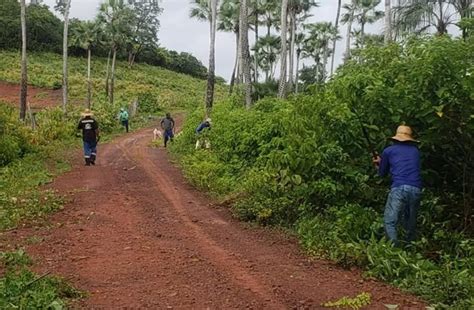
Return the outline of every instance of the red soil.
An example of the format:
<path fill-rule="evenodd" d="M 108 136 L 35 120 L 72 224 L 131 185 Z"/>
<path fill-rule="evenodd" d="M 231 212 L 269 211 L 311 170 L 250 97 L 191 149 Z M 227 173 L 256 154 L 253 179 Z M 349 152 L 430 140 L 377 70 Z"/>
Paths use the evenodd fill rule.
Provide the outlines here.
<path fill-rule="evenodd" d="M 363 279 L 359 270 L 344 270 L 327 261 L 309 259 L 300 249 L 296 240 L 281 232 L 242 223 L 233 218 L 228 210 L 215 204 L 212 200 L 188 184 L 180 171 L 171 161 L 165 149 L 148 147 L 152 137 L 152 129 L 145 129 L 126 135 L 109 144 L 100 145 L 97 167 L 85 167 L 77 153 L 78 165 L 70 172 L 56 179 L 52 187 L 71 198 L 64 210 L 51 217 L 48 227 L 27 228 L 11 231 L 0 236 L 4 250 L 6 243 L 26 246 L 27 252 L 35 258 L 37 272 L 42 273 L 48 271 L 65 277 L 76 287 L 89 293 L 88 297 L 75 303 L 74 307 L 91 309 L 142 308 L 161 309 L 182 308 L 215 309 L 321 309 L 321 303 L 367 292 L 373 294 L 370 309 L 385 309 L 384 303 L 401 305 L 403 309 L 425 309 L 422 301 L 378 281 Z M 33 236 L 41 238 L 41 243 L 28 245 L 27 238 Z"/>

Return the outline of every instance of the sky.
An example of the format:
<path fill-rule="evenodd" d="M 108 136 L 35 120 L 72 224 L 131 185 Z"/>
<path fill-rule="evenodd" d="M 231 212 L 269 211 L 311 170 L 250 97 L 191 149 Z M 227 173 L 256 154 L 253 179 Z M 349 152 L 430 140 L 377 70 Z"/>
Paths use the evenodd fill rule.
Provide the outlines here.
<path fill-rule="evenodd" d="M 206 66 L 208 65 L 209 53 L 209 27 L 208 23 L 189 18 L 189 13 L 191 9 L 191 0 L 162 0 L 161 5 L 164 10 L 159 19 L 161 24 L 158 36 L 159 44 L 163 47 L 180 52 L 188 52 L 192 54 L 196 57 Z M 235 59 L 235 36 L 231 33 L 218 32 L 216 39 L 216 74 L 229 80 L 233 67 Z M 96 16 L 101 0 L 72 0 L 70 16 L 83 20 L 92 19 Z M 319 0 L 319 7 L 313 9 L 309 22 L 334 21 L 336 16 L 337 6 L 337 0 Z M 341 62 L 345 46 L 345 28 L 343 25 L 340 31 L 343 38 L 337 43 L 336 58 L 336 64 Z M 382 32 L 383 22 L 368 27 L 367 32 Z M 44 0 L 43 3 L 53 8 L 56 0 Z M 250 41 L 253 37 L 253 33 L 249 33 Z M 350 0 L 343 0 L 344 3 Z M 383 10 L 382 4 L 380 9 Z"/>

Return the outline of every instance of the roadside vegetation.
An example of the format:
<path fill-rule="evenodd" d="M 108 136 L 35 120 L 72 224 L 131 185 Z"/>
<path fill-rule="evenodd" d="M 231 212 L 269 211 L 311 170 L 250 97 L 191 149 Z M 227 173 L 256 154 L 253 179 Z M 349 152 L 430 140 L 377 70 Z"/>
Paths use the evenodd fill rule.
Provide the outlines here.
<path fill-rule="evenodd" d="M 74 289 L 62 279 L 48 274 L 38 275 L 31 271 L 29 266 L 33 263 L 23 250 L 19 250 L 15 252 L 0 253 L 0 270 L 4 271 L 3 277 L 0 278 L 0 308 L 5 309 L 51 309 L 58 310 L 66 308 L 68 301 L 81 297 L 82 293 Z"/>
<path fill-rule="evenodd" d="M 467 309 L 474 306 L 474 250 L 473 225 L 474 153 L 474 107 L 472 103 L 474 91 L 474 42 L 446 37 L 407 40 L 403 47 L 395 44 L 384 47 L 370 47 L 354 52 L 354 59 L 341 68 L 329 82 L 308 87 L 307 93 L 282 100 L 268 97 L 259 101 L 250 109 L 245 109 L 239 96 L 225 100 L 213 109 L 213 129 L 207 133 L 212 145 L 211 150 L 194 150 L 195 135 L 194 131 L 204 112 L 196 111 L 189 119 L 173 150 L 179 157 L 188 178 L 198 186 L 230 203 L 235 214 L 242 219 L 268 225 L 281 225 L 292 229 L 300 236 L 301 244 L 313 255 L 327 257 L 346 267 L 359 266 L 365 269 L 367 276 L 379 278 L 421 296 L 440 308 Z M 418 241 L 403 248 L 394 248 L 384 237 L 382 217 L 389 181 L 378 178 L 371 162 L 371 147 L 363 137 L 361 126 L 366 128 L 376 150 L 380 152 L 398 125 L 404 122 L 414 127 L 421 143 L 425 189 L 419 217 Z"/>

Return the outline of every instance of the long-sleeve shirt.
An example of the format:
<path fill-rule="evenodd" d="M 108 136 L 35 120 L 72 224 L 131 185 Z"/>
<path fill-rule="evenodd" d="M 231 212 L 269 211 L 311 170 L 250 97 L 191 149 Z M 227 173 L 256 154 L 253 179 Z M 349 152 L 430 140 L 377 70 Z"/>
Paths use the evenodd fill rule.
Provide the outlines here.
<path fill-rule="evenodd" d="M 420 154 L 417 146 L 412 143 L 395 143 L 395 144 L 386 148 L 381 155 L 381 160 L 378 171 L 380 176 L 384 176 L 390 173 L 392 180 L 392 188 L 404 185 L 410 185 L 415 187 L 422 188 L 422 182 L 420 172 Z"/>

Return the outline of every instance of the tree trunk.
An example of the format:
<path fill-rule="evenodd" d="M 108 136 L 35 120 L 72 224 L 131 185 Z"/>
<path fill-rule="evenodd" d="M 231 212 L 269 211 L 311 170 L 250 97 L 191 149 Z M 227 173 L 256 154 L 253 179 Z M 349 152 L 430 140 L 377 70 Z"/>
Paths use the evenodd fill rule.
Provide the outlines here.
<path fill-rule="evenodd" d="M 239 62 L 239 41 L 240 35 L 239 37 L 239 32 L 236 32 L 236 53 L 234 66 L 230 82 L 229 94 L 232 94 L 236 78 L 237 70 Z"/>
<path fill-rule="evenodd" d="M 293 87 L 294 79 L 294 57 L 295 47 L 296 25 L 296 16 L 293 12 L 290 16 L 290 39 L 289 60 L 289 66 L 288 79 L 288 83 L 289 91 L 292 91 Z"/>
<path fill-rule="evenodd" d="M 68 100 L 68 35 L 69 13 L 71 0 L 67 0 L 65 9 L 64 14 L 64 18 L 63 41 L 63 83 L 62 87 L 63 93 L 63 112 L 66 113 L 67 109 L 66 111 Z"/>
<path fill-rule="evenodd" d="M 385 44 L 389 44 L 392 40 L 392 19 L 391 4 L 391 0 L 385 0 L 385 29 L 384 40 Z"/>
<path fill-rule="evenodd" d="M 215 74 L 215 40 L 216 34 L 217 4 L 218 0 L 211 0 L 210 3 L 211 14 L 210 27 L 210 44 L 209 65 L 209 69 L 207 82 L 206 103 L 205 107 L 206 109 L 206 117 L 209 117 L 212 109 L 214 98 Z"/>
<path fill-rule="evenodd" d="M 259 26 L 258 24 L 259 20 L 258 1 L 256 1 L 255 4 L 255 44 L 257 44 L 259 36 Z M 254 54 L 254 67 L 255 65 L 254 72 L 254 82 L 258 84 L 258 50 L 256 47 Z"/>
<path fill-rule="evenodd" d="M 324 47 L 323 56 L 323 62 L 322 81 L 324 82 L 326 81 L 327 71 L 328 53 L 328 46 L 329 42 L 327 42 Z"/>
<path fill-rule="evenodd" d="M 280 74 L 279 88 L 278 97 L 281 98 L 286 98 L 286 72 L 287 68 L 286 64 L 287 60 L 287 26 L 288 0 L 282 0 L 281 19 L 281 44 L 282 46 L 281 50 L 281 54 L 280 65 L 281 63 Z"/>
<path fill-rule="evenodd" d="M 365 44 L 365 22 L 361 22 L 361 40 L 360 38 L 361 42 L 361 48 L 363 48 Z"/>
<path fill-rule="evenodd" d="M 108 53 L 106 69 L 106 75 L 105 86 L 106 96 L 108 99 L 109 95 L 109 87 L 110 69 L 109 71 L 110 65 L 110 61 L 112 50 L 111 48 Z"/>
<path fill-rule="evenodd" d="M 91 109 L 92 94 L 92 90 L 91 71 L 91 49 L 89 45 L 88 52 L 88 63 L 87 76 L 88 90 L 88 94 L 87 105 L 88 109 Z"/>
<path fill-rule="evenodd" d="M 245 92 L 245 104 L 247 108 L 250 108 L 252 104 L 252 96 L 250 64 L 249 46 L 248 37 L 248 0 L 241 0 L 240 17 L 240 22 L 241 42 L 242 66 L 243 76 L 244 74 Z"/>
<path fill-rule="evenodd" d="M 23 122 L 26 116 L 27 98 L 27 79 L 28 81 L 27 72 L 27 52 L 26 47 L 27 43 L 26 32 L 26 7 L 25 0 L 20 0 L 21 8 L 21 23 L 22 39 L 21 74 L 21 79 L 20 102 L 20 118 Z"/>
<path fill-rule="evenodd" d="M 352 27 L 354 15 L 354 11 L 352 9 L 350 19 L 348 22 L 348 24 L 346 36 L 346 45 L 345 60 L 347 60 L 350 58 L 351 54 L 351 37 Z M 352 6 L 356 5 L 353 3 L 356 1 L 352 0 Z"/>
<path fill-rule="evenodd" d="M 335 56 L 337 40 L 336 37 L 338 36 L 336 35 L 334 39 L 333 38 L 332 52 L 331 67 L 330 72 L 331 76 L 333 75 L 334 71 Z M 339 23 L 342 0 L 338 0 L 338 5 L 336 18 L 335 23 L 335 27 L 336 33 L 337 35 L 339 31 Z"/>
<path fill-rule="evenodd" d="M 299 90 L 299 65 L 301 50 L 297 50 L 296 53 L 296 71 L 295 88 L 295 93 L 298 94 Z"/>
<path fill-rule="evenodd" d="M 116 56 L 117 52 L 117 48 L 114 45 L 113 49 L 113 52 L 111 70 L 110 84 L 109 93 L 109 101 L 112 106 L 114 103 L 114 88 L 115 74 Z"/>

